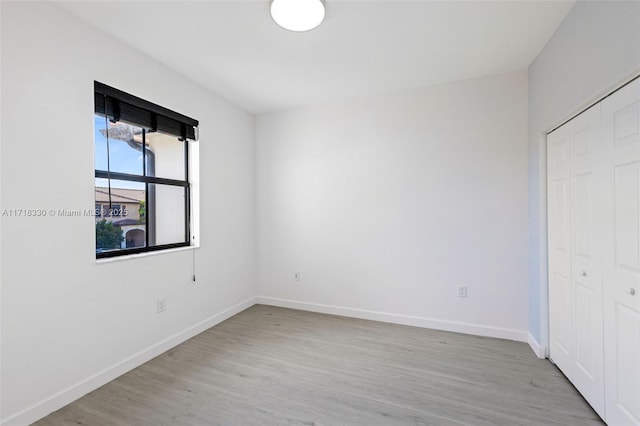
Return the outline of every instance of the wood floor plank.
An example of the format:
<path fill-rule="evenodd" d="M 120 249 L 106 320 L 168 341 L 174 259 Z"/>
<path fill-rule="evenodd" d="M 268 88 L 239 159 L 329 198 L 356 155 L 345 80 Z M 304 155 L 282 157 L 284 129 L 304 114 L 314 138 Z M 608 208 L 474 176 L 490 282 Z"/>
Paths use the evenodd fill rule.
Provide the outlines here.
<path fill-rule="evenodd" d="M 560 372 L 548 361 L 537 359 L 527 345 L 522 343 L 266 306 L 256 305 L 184 343 L 37 422 L 39 426 L 66 425 L 322 425 L 602 425 L 601 420 Z"/>

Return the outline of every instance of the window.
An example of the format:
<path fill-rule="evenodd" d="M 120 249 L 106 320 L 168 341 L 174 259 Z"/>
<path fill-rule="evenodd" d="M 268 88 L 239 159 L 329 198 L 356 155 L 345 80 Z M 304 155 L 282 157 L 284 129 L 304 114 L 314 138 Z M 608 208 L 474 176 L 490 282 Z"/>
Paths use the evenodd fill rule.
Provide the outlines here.
<path fill-rule="evenodd" d="M 112 216 L 122 216 L 122 206 L 119 204 L 112 204 L 110 210 L 109 215 Z"/>
<path fill-rule="evenodd" d="M 95 81 L 94 147 L 95 151 L 95 206 L 96 258 L 103 258 L 191 245 L 191 221 L 189 169 L 189 142 L 196 139 L 198 121 Z"/>

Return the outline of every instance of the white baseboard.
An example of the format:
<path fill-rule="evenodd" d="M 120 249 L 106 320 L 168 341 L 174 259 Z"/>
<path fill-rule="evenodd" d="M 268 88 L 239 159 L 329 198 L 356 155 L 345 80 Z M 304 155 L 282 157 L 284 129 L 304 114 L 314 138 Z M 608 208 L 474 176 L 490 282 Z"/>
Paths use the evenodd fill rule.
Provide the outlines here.
<path fill-rule="evenodd" d="M 536 339 L 535 340 L 534 336 L 529 333 L 528 336 L 528 342 L 533 351 L 536 355 L 538 358 L 543 359 L 547 358 L 547 351 L 546 347 L 540 345 Z"/>
<path fill-rule="evenodd" d="M 27 408 L 0 421 L 1 426 L 16 426 L 30 424 L 55 411 L 133 369 L 191 338 L 255 304 L 255 298 L 252 297 L 175 334 L 75 384 Z"/>
<path fill-rule="evenodd" d="M 480 336 L 499 338 L 523 342 L 528 342 L 528 333 L 525 331 L 446 320 L 399 314 L 351 308 L 342 306 L 328 305 L 262 296 L 257 296 L 256 304 L 261 304 L 302 310 L 357 318 L 426 328 L 470 334 Z"/>

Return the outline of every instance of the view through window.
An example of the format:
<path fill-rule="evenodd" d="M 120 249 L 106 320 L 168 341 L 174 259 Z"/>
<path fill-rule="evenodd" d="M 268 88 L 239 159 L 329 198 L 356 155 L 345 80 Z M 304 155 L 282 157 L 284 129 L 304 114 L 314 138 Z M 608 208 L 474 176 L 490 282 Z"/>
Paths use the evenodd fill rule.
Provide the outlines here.
<path fill-rule="evenodd" d="M 94 119 L 95 172 L 95 210 L 96 256 L 101 258 L 190 245 L 190 192 L 188 162 L 189 158 L 188 139 L 194 139 L 197 121 L 106 86 L 96 83 L 96 109 Z"/>

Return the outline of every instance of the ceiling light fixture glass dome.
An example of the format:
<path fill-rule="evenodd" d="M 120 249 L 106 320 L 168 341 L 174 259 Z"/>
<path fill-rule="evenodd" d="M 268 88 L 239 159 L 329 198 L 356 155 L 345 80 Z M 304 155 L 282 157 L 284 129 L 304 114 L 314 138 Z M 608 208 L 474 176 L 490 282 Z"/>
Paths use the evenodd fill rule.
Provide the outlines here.
<path fill-rule="evenodd" d="M 301 32 L 308 31 L 317 27 L 323 22 L 326 13 L 324 0 L 271 0 L 270 12 L 273 20 L 280 26 L 285 29 L 296 32 Z"/>

